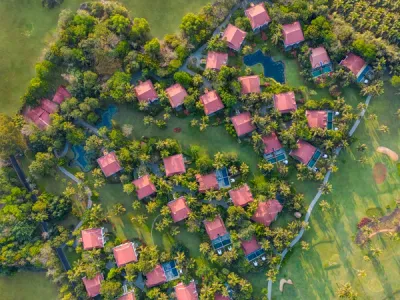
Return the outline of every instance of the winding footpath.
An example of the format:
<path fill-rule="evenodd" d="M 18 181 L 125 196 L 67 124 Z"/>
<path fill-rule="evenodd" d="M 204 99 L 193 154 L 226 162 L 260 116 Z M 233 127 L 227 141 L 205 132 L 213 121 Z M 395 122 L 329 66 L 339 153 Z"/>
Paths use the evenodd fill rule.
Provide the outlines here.
<path fill-rule="evenodd" d="M 302 228 L 296 237 L 292 241 L 288 247 L 282 251 L 281 256 L 281 263 L 276 267 L 279 272 L 279 270 L 284 259 L 286 255 L 301 239 L 306 229 Z M 363 118 L 371 100 L 372 96 L 368 95 L 365 102 L 366 106 L 360 113 L 358 118 L 353 125 L 349 133 L 350 138 L 354 133 L 358 127 L 361 122 L 362 118 Z M 322 194 L 321 190 L 319 190 L 315 196 L 309 206 L 306 215 L 304 221 L 308 223 L 314 208 L 320 198 Z M 271 300 L 272 296 L 272 284 L 273 284 L 272 280 L 268 280 L 268 295 L 267 293 L 268 300 Z M 329 180 L 332 171 L 328 171 L 324 178 L 323 183 L 327 183 Z M 335 157 L 337 157 L 342 149 L 342 147 L 335 148 Z"/>

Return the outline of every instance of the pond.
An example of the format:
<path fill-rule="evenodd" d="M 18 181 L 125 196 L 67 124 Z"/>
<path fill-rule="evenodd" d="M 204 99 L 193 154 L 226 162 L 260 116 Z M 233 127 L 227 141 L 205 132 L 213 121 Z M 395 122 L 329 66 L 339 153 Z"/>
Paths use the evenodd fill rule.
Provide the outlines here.
<path fill-rule="evenodd" d="M 78 166 L 83 172 L 87 172 L 90 171 L 91 168 L 90 161 L 87 156 L 87 154 L 83 146 L 81 145 L 75 145 L 71 148 L 74 154 L 74 157 L 72 161 L 71 162 L 71 166 Z"/>
<path fill-rule="evenodd" d="M 96 113 L 100 115 L 100 120 L 96 125 L 97 128 L 106 127 L 107 129 L 111 129 L 112 127 L 112 122 L 111 122 L 114 115 L 118 110 L 116 106 L 115 105 L 111 105 L 105 110 L 98 109 L 97 108 Z"/>
<path fill-rule="evenodd" d="M 270 77 L 274 79 L 280 83 L 285 83 L 285 79 L 284 66 L 283 62 L 279 61 L 275 61 L 269 56 L 264 55 L 261 50 L 259 50 L 251 54 L 244 56 L 243 61 L 245 65 L 249 66 L 253 66 L 260 63 L 263 67 L 265 77 Z"/>

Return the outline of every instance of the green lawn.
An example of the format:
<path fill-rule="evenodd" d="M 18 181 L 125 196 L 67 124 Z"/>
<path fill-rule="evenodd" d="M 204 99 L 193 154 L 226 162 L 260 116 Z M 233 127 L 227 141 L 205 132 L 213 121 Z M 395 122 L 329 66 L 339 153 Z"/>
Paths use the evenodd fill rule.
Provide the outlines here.
<path fill-rule="evenodd" d="M 0 276 L 0 288 L 1 294 L 0 298 L 3 300 L 38 300 L 47 299 L 52 300 L 57 298 L 58 293 L 55 285 L 50 282 L 45 276 L 44 272 L 21 272 L 13 274 L 12 276 Z"/>
<path fill-rule="evenodd" d="M 353 242 L 357 230 L 356 225 L 361 218 L 367 216 L 367 209 L 381 208 L 386 213 L 394 209 L 396 200 L 400 199 L 400 177 L 397 171 L 396 165 L 385 156 L 374 151 L 379 146 L 385 146 L 399 153 L 400 130 L 398 124 L 398 119 L 395 113 L 400 106 L 392 88 L 387 84 L 385 88 L 386 92 L 383 96 L 373 99 L 368 111 L 378 115 L 378 121 L 363 120 L 355 135 L 359 140 L 350 149 L 339 156 L 339 171 L 330 178 L 334 191 L 331 195 L 324 197 L 331 205 L 329 212 L 321 212 L 317 206 L 311 219 L 311 229 L 304 235 L 304 240 L 311 244 L 311 248 L 308 252 L 304 252 L 297 246 L 284 262 L 278 281 L 282 278 L 289 278 L 294 282 L 294 286 L 286 286 L 283 295 L 279 290 L 279 283 L 274 283 L 273 294 L 274 299 L 335 299 L 335 293 L 338 284 L 349 282 L 360 295 L 360 299 L 398 299 L 400 291 L 400 284 L 398 277 L 400 262 L 400 248 L 399 242 L 390 241 L 387 237 L 381 236 L 373 238 L 373 245 L 382 249 L 384 254 L 372 262 L 363 262 L 364 252 Z M 381 184 L 376 184 L 372 175 L 373 166 L 378 162 L 385 164 L 389 173 L 385 182 Z M 366 154 L 369 160 L 367 164 L 363 165 L 356 161 L 361 154 L 355 149 L 358 143 L 365 143 L 368 147 Z M 389 134 L 381 133 L 378 129 L 378 123 L 387 125 L 391 129 Z M 366 270 L 367 277 L 361 279 L 356 276 L 359 269 Z"/>

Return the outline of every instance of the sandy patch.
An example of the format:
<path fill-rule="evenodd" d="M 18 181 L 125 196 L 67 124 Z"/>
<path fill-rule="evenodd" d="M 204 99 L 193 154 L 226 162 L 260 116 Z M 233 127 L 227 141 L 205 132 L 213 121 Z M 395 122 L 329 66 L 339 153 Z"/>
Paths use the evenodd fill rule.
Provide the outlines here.
<path fill-rule="evenodd" d="M 373 176 L 376 183 L 379 184 L 383 183 L 386 179 L 387 175 L 387 169 L 384 163 L 376 163 L 373 169 Z"/>
<path fill-rule="evenodd" d="M 399 159 L 399 157 L 397 153 L 388 148 L 384 147 L 379 147 L 375 150 L 379 153 L 380 153 L 387 155 L 392 161 L 398 161 Z"/>
<path fill-rule="evenodd" d="M 286 280 L 287 279 L 281 279 L 280 282 L 280 286 L 279 288 L 281 292 L 283 292 L 284 284 L 288 284 L 292 285 L 293 283 L 290 279 Z"/>

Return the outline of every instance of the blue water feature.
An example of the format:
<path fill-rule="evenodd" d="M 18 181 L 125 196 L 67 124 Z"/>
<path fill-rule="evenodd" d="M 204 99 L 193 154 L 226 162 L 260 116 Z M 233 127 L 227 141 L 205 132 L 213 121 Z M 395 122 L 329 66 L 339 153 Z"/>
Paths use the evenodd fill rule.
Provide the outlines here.
<path fill-rule="evenodd" d="M 264 55 L 261 50 L 259 50 L 251 54 L 244 56 L 243 61 L 245 65 L 250 66 L 255 65 L 259 63 L 263 65 L 264 73 L 264 77 L 270 77 L 274 79 L 280 83 L 285 83 L 284 64 L 280 61 L 275 61 L 269 56 Z"/>
<path fill-rule="evenodd" d="M 75 145 L 71 147 L 74 154 L 74 158 L 72 162 L 72 164 L 75 164 L 82 169 L 82 171 L 86 172 L 90 171 L 91 167 L 89 162 L 87 158 L 87 154 L 83 146 L 81 145 Z"/>
<path fill-rule="evenodd" d="M 103 110 L 99 109 L 95 112 L 99 114 L 101 118 L 99 122 L 96 125 L 97 128 L 106 127 L 107 129 L 111 129 L 112 127 L 112 122 L 111 122 L 114 115 L 118 110 L 118 109 L 115 105 L 111 105 L 106 109 L 108 110 Z"/>

